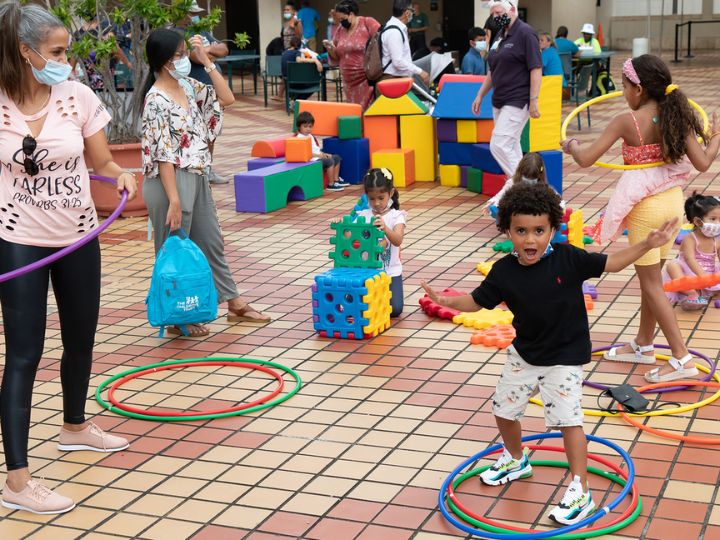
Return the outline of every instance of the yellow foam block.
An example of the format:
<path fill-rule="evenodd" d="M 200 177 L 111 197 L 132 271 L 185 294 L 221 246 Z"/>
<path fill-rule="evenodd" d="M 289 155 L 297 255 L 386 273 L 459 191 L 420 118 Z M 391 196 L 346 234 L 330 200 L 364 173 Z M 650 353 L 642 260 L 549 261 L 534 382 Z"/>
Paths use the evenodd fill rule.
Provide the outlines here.
<path fill-rule="evenodd" d="M 478 135 L 477 120 L 457 120 L 457 143 L 478 143 L 477 137 Z"/>
<path fill-rule="evenodd" d="M 414 152 L 412 149 L 386 149 L 373 152 L 371 158 L 373 168 L 386 168 L 390 170 L 393 176 L 393 182 L 395 187 L 407 187 L 415 182 L 415 173 L 414 169 L 415 165 Z"/>
<path fill-rule="evenodd" d="M 497 308 L 492 310 L 482 309 L 476 312 L 464 312 L 457 315 L 453 318 L 453 323 L 481 330 L 494 326 L 511 324 L 514 316 L 510 311 L 502 310 Z"/>
<path fill-rule="evenodd" d="M 368 325 L 364 326 L 363 330 L 366 335 L 376 336 L 390 327 L 391 303 L 390 305 L 391 294 L 390 287 L 391 279 L 384 271 L 372 278 L 367 279 L 365 283 L 367 290 L 367 295 L 363 296 L 362 301 L 368 305 L 368 309 L 363 312 L 363 317 L 369 320 Z"/>
<path fill-rule="evenodd" d="M 436 147 L 436 128 L 435 119 L 428 115 L 400 116 L 400 134 L 401 148 L 414 150 L 415 164 L 415 180 L 433 182 L 437 175 L 437 163 L 438 153 Z"/>
<path fill-rule="evenodd" d="M 461 169 L 459 165 L 439 165 L 440 177 L 440 181 L 441 185 L 451 187 L 461 187 Z"/>
<path fill-rule="evenodd" d="M 583 239 L 584 235 L 583 231 L 584 223 L 582 210 L 577 210 L 572 212 L 568 221 L 568 243 L 579 248 L 584 249 L 584 244 Z"/>
<path fill-rule="evenodd" d="M 481 262 L 477 264 L 477 271 L 481 273 L 486 276 L 487 276 L 495 261 L 488 261 L 484 262 Z"/>
<path fill-rule="evenodd" d="M 562 75 L 543 76 L 539 96 L 539 108 L 541 117 L 537 119 L 531 118 L 529 132 L 529 152 L 536 152 L 559 149 L 559 141 L 561 140 L 560 129 L 562 121 Z"/>
<path fill-rule="evenodd" d="M 398 98 L 390 98 L 380 95 L 365 112 L 365 116 L 388 116 L 411 115 L 425 115 L 428 111 L 427 107 L 413 95 L 406 94 Z"/>

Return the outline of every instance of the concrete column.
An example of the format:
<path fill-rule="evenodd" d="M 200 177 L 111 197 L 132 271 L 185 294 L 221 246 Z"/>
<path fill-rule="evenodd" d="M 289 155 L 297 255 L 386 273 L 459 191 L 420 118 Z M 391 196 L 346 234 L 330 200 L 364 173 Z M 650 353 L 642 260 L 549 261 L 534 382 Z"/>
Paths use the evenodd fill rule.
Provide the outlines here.
<path fill-rule="evenodd" d="M 282 24 L 282 10 L 285 2 L 282 0 L 258 0 L 259 37 L 260 35 L 259 52 L 261 56 L 261 66 L 264 66 L 264 62 L 265 50 L 270 41 L 276 37 L 279 37 Z"/>

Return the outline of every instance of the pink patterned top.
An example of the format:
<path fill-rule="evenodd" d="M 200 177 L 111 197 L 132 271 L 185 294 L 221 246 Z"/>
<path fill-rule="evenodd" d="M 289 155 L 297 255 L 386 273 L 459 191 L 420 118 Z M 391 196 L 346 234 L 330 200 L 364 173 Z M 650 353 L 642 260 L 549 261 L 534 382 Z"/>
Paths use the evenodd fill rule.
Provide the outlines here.
<path fill-rule="evenodd" d="M 626 227 L 627 217 L 635 205 L 646 198 L 663 192 L 678 186 L 682 187 L 688 182 L 691 165 L 686 156 L 678 163 L 668 163 L 656 167 L 624 171 L 619 181 L 615 191 L 611 197 L 601 222 L 599 242 L 604 242 L 617 239 Z M 641 145 L 632 147 L 623 142 L 622 149 L 624 161 L 627 165 L 652 163 L 664 161 L 661 144 L 645 144 L 634 114 L 630 111 Z"/>
<path fill-rule="evenodd" d="M 371 17 L 357 17 L 358 21 L 355 29 L 350 33 L 344 27 L 339 26 L 334 35 L 333 41 L 339 58 L 339 65 L 347 102 L 357 103 L 362 106 L 363 111 L 367 109 L 374 97 L 374 89 L 368 85 L 364 69 L 364 55 L 365 47 L 369 38 L 379 30 L 380 24 Z"/>

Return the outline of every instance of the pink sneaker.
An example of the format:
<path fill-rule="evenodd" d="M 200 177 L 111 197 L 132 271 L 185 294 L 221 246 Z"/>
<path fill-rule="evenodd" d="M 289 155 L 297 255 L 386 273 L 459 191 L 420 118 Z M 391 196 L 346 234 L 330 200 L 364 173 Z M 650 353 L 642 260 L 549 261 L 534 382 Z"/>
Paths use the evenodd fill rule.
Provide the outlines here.
<path fill-rule="evenodd" d="M 87 427 L 81 431 L 75 432 L 61 428 L 58 447 L 59 451 L 68 451 L 87 450 L 99 452 L 115 452 L 123 450 L 129 447 L 129 442 L 124 438 L 106 433 L 94 423 L 89 422 Z"/>
<path fill-rule="evenodd" d="M 37 514 L 58 514 L 68 512 L 74 508 L 75 504 L 72 500 L 57 493 L 36 481 L 30 480 L 22 491 L 15 493 L 6 484 L 3 489 L 1 502 L 3 507 L 15 510 L 22 510 L 31 512 Z"/>

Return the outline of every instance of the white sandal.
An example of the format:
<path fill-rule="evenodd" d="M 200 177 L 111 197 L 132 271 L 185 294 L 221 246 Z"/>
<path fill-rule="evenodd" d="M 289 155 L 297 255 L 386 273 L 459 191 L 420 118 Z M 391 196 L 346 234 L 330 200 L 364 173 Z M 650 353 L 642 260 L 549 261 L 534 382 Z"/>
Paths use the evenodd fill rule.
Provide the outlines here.
<path fill-rule="evenodd" d="M 647 356 L 642 353 L 654 351 L 654 345 L 639 346 L 633 338 L 629 343 L 630 347 L 633 349 L 633 353 L 618 353 L 619 347 L 613 347 L 611 348 L 603 354 L 603 358 L 610 361 L 641 364 L 655 364 L 655 356 Z"/>
<path fill-rule="evenodd" d="M 692 360 L 692 354 L 688 354 L 681 359 L 673 357 L 669 358 L 669 364 L 674 368 L 673 372 L 660 375 L 660 368 L 655 368 L 645 373 L 644 377 L 647 382 L 654 383 L 667 382 L 694 377 L 700 373 L 693 363 L 691 367 L 685 369 L 685 365 Z"/>

